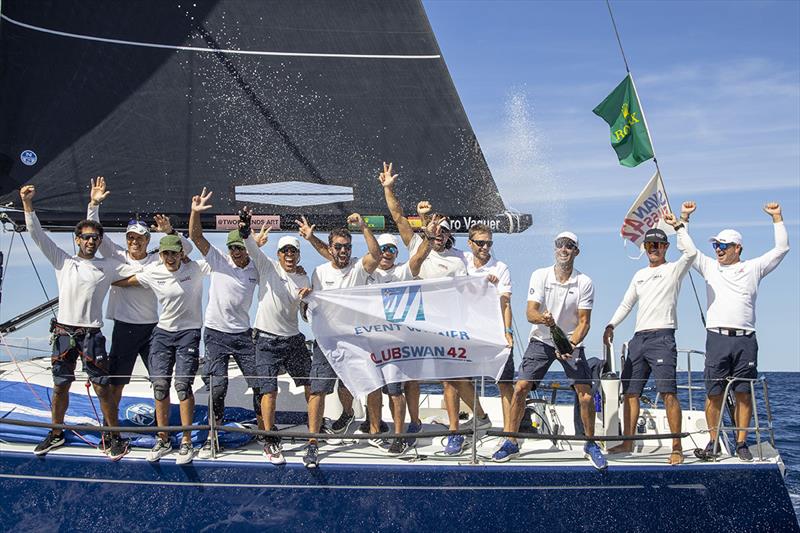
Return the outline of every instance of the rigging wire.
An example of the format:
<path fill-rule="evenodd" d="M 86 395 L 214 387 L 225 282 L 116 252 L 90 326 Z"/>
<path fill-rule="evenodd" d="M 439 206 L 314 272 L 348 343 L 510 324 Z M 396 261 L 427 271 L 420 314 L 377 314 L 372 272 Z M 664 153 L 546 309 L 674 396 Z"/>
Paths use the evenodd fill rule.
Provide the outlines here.
<path fill-rule="evenodd" d="M 20 234 L 20 239 L 25 249 L 32 266 L 46 299 L 49 300 L 49 296 L 43 282 L 41 275 L 40 275 L 26 242 L 22 234 Z M 51 307 L 51 312 L 54 318 L 58 317 L 57 316 L 54 310 Z"/>

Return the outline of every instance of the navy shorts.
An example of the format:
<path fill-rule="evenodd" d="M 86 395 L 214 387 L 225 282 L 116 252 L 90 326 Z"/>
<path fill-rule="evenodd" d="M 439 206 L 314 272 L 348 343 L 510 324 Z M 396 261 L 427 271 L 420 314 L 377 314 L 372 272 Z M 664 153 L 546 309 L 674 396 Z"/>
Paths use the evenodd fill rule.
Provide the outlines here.
<path fill-rule="evenodd" d="M 502 372 L 498 381 L 497 379 L 495 383 L 512 383 L 513 385 L 515 374 L 514 362 L 513 353 L 513 346 L 510 351 Z"/>
<path fill-rule="evenodd" d="M 199 367 L 199 346 L 201 334 L 199 329 L 193 329 L 171 332 L 155 327 L 152 336 L 149 361 L 149 367 L 150 379 L 153 384 L 168 388 L 171 382 L 174 367 L 176 390 L 182 387 L 185 391 L 187 386 L 191 388 Z"/>
<path fill-rule="evenodd" d="M 111 347 L 109 355 L 110 361 L 110 378 L 109 383 L 115 385 L 125 385 L 130 383 L 137 356 L 141 357 L 146 368 L 148 369 L 151 337 L 156 324 L 133 324 L 115 320 L 112 335 Z"/>
<path fill-rule="evenodd" d="M 52 342 L 52 352 L 51 361 L 53 380 L 55 386 L 67 385 L 75 380 L 75 371 L 78 358 L 82 361 L 83 370 L 88 376 L 90 381 L 99 385 L 107 385 L 109 381 L 109 375 L 110 361 L 106 351 L 106 339 L 99 329 L 89 331 L 82 335 L 73 335 L 59 334 L 53 335 Z"/>
<path fill-rule="evenodd" d="M 541 382 L 553 362 L 557 360 L 555 352 L 555 348 L 532 338 L 523 356 L 518 378 L 520 380 L 533 382 L 534 389 Z M 575 384 L 582 384 L 591 385 L 592 377 L 584 353 L 583 347 L 576 347 L 570 359 L 564 360 L 559 360 L 568 378 Z"/>
<path fill-rule="evenodd" d="M 728 377 L 734 377 L 752 379 L 757 378 L 757 363 L 758 345 L 755 333 L 743 336 L 729 336 L 711 331 L 707 331 L 704 377 L 708 396 L 714 396 L 723 394 Z M 750 384 L 746 381 L 736 381 L 730 388 L 736 392 L 750 392 Z"/>
<path fill-rule="evenodd" d="M 334 390 L 337 379 L 337 375 L 320 349 L 316 342 L 313 344 L 313 352 L 310 373 L 311 378 L 310 383 L 310 392 L 313 394 L 331 394 Z"/>
<path fill-rule="evenodd" d="M 382 393 L 386 394 L 390 396 L 394 396 L 403 395 L 405 387 L 404 388 L 405 382 L 398 382 L 394 383 L 390 383 L 385 385 L 381 388 Z"/>
<path fill-rule="evenodd" d="M 657 393 L 677 393 L 676 380 L 677 350 L 673 329 L 659 329 L 647 331 L 637 332 L 628 344 L 628 353 L 621 375 L 623 394 L 641 395 L 644 387 L 652 372 L 656 385 Z"/>
<path fill-rule="evenodd" d="M 231 356 L 240 369 L 249 387 L 257 387 L 257 375 L 255 347 L 250 330 L 238 333 L 226 333 L 206 327 L 204 334 L 205 353 L 201 363 L 201 372 L 203 379 L 207 386 L 209 382 L 208 376 L 214 376 L 213 385 L 216 390 L 218 386 L 226 390 L 228 385 L 228 366 Z"/>
<path fill-rule="evenodd" d="M 258 332 L 258 337 L 256 341 L 256 364 L 258 379 L 257 386 L 261 393 L 269 393 L 277 391 L 277 378 L 283 367 L 293 379 L 296 386 L 303 386 L 312 384 L 309 378 L 311 374 L 312 361 L 305 344 L 305 338 L 302 333 L 292 336 L 279 336 L 264 332 Z"/>

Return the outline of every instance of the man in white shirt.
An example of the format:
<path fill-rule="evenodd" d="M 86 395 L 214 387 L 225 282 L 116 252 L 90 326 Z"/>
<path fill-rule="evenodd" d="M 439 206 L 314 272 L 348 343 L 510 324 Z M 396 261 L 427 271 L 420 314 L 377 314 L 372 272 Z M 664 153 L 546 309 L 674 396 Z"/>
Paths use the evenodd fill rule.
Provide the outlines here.
<path fill-rule="evenodd" d="M 109 353 L 110 369 L 109 382 L 114 399 L 114 405 L 117 412 L 125 385 L 129 384 L 137 357 L 141 357 L 146 369 L 148 365 L 151 335 L 158 321 L 158 305 L 154 292 L 144 287 L 133 287 L 125 288 L 112 286 L 109 291 L 105 317 L 114 321 Z M 129 221 L 125 232 L 126 248 L 121 247 L 108 238 L 102 240 L 98 250 L 103 257 L 115 259 L 133 267 L 137 272 L 160 261 L 158 253 L 146 251 L 151 237 L 148 223 L 135 218 Z M 101 204 L 109 195 L 104 177 L 100 176 L 91 181 L 90 201 L 87 207 L 87 219 L 100 222 L 99 210 Z M 155 230 L 166 234 L 177 235 L 167 216 L 155 215 Z M 191 253 L 192 245 L 181 236 L 185 253 Z M 107 445 L 102 439 L 100 445 Z"/>
<path fill-rule="evenodd" d="M 496 285 L 500 298 L 500 304 L 507 344 L 511 349 L 501 375 L 497 383 L 501 398 L 504 426 L 509 421 L 510 410 L 514 387 L 513 335 L 511 302 L 512 288 L 510 273 L 508 266 L 492 256 L 491 251 L 493 244 L 491 228 L 483 224 L 476 224 L 471 227 L 468 234 L 468 242 L 471 252 L 466 254 L 467 271 L 470 276 L 483 276 Z"/>
<path fill-rule="evenodd" d="M 624 435 L 629 436 L 633 435 L 639 415 L 639 398 L 652 371 L 656 382 L 656 390 L 663 398 L 671 433 L 681 433 L 682 412 L 678 398 L 676 381 L 677 351 L 674 332 L 677 328 L 677 302 L 682 280 L 695 258 L 697 251 L 683 224 L 671 213 L 664 215 L 664 221 L 675 228 L 677 235 L 677 247 L 683 253 L 675 263 L 665 261 L 669 243 L 666 233 L 657 227 L 649 230 L 645 233 L 644 246 L 649 262 L 649 266 L 636 272 L 620 304 L 605 329 L 603 343 L 609 345 L 613 341 L 614 331 L 638 302 L 634 338 L 628 343 L 628 352 L 621 375 L 624 399 Z M 674 438 L 668 463 L 674 465 L 683 463 L 681 438 Z M 610 453 L 631 453 L 634 441 L 626 441 L 608 451 Z"/>
<path fill-rule="evenodd" d="M 463 276 L 467 275 L 466 259 L 462 251 L 454 248 L 454 240 L 449 222 L 446 217 L 438 216 L 438 229 L 435 235 L 430 235 L 432 249 L 423 263 L 418 277 L 422 279 Z M 415 233 L 408 220 L 404 215 L 402 207 L 394 192 L 394 186 L 398 175 L 392 173 L 392 164 L 383 163 L 383 170 L 379 175 L 379 179 L 384 189 L 386 203 L 403 241 L 407 247 L 410 255 L 414 254 L 428 236 Z M 462 397 L 478 416 L 478 429 L 485 429 L 491 426 L 491 422 L 479 403 L 473 406 L 474 393 L 470 382 L 462 379 L 443 381 L 444 398 L 449 420 L 449 429 L 459 430 L 458 417 Z M 464 435 L 450 435 L 447 441 L 444 452 L 448 455 L 460 455 L 467 444 Z M 426 201 L 418 202 L 418 212 L 424 220 L 431 210 L 430 204 Z"/>
<path fill-rule="evenodd" d="M 62 424 L 69 404 L 69 389 L 75 378 L 76 363 L 79 357 L 99 399 L 105 422 L 113 427 L 118 425 L 116 408 L 109 384 L 109 361 L 102 332 L 102 305 L 111 284 L 134 273 L 130 266 L 109 258 L 98 258 L 96 254 L 103 240 L 103 227 L 98 222 L 87 220 L 80 221 L 75 227 L 75 244 L 79 251 L 73 257 L 57 246 L 42 229 L 33 207 L 33 198 L 36 192 L 34 186 L 23 186 L 20 191 L 27 229 L 32 239 L 55 269 L 59 295 L 59 307 L 56 320 L 51 322 L 53 393 L 51 404 L 53 424 Z M 44 455 L 50 450 L 66 444 L 62 430 L 52 429 L 34 451 L 35 455 Z M 105 447 L 113 461 L 122 458 L 128 451 L 127 443 L 113 433 Z"/>
<path fill-rule="evenodd" d="M 176 235 L 167 235 L 160 240 L 159 247 L 160 263 L 146 268 L 141 272 L 117 283 L 117 286 L 129 287 L 138 285 L 149 288 L 155 293 L 161 308 L 161 314 L 152 336 L 149 363 L 150 379 L 153 387 L 156 409 L 156 421 L 159 426 L 169 426 L 170 400 L 169 390 L 174 368 L 175 374 L 174 387 L 179 400 L 181 425 L 192 426 L 195 404 L 192 385 L 199 367 L 199 346 L 203 322 L 202 313 L 203 278 L 212 272 L 206 262 L 185 261 L 181 238 Z M 147 457 L 148 461 L 155 462 L 171 452 L 172 445 L 167 433 L 161 431 Z M 191 441 L 191 432 L 185 431 L 182 435 L 176 464 L 186 464 L 192 461 L 194 452 Z"/>
<path fill-rule="evenodd" d="M 524 412 L 528 394 L 542 379 L 553 362 L 558 359 L 578 396 L 581 417 L 586 435 L 591 438 L 594 434 L 595 410 L 594 403 L 590 390 L 592 378 L 585 356 L 582 343 L 589 330 L 594 298 L 594 287 L 590 278 L 573 267 L 575 259 L 580 254 L 578 238 L 573 232 L 565 231 L 555 237 L 555 265 L 534 271 L 531 277 L 528 297 L 527 320 L 533 324 L 530 335 L 530 342 L 523 358 L 514 392 L 508 431 L 518 431 Z M 594 467 L 601 470 L 607 468 L 607 463 L 595 441 L 588 441 L 584 447 L 584 453 Z M 493 455 L 493 460 L 503 462 L 519 454 L 519 448 L 515 438 L 508 438 Z M 551 330 L 555 325 L 568 337 L 571 353 L 561 353 L 556 349 Z"/>
<path fill-rule="evenodd" d="M 358 260 L 351 260 L 352 246 L 352 238 L 350 232 L 345 228 L 334 229 L 329 233 L 326 254 L 320 250 L 326 246 L 313 233 L 314 226 L 309 224 L 305 218 L 297 221 L 301 235 L 324 257 L 332 257 L 330 261 L 315 268 L 311 281 L 312 289 L 318 291 L 345 288 L 366 285 L 367 279 L 377 268 L 380 256 L 377 243 L 371 231 L 359 214 L 351 214 L 347 220 L 348 224 L 358 225 L 362 230 L 369 252 Z M 333 392 L 338 377 L 326 357 L 315 342 L 312 358 L 310 394 L 308 402 L 309 416 L 309 432 L 318 433 L 321 429 L 326 395 Z M 339 383 L 338 392 L 343 408 L 342 415 L 329 429 L 336 433 L 345 433 L 354 420 L 354 412 L 352 406 L 353 397 L 343 384 Z M 368 405 L 371 421 L 370 433 L 379 433 L 381 393 L 379 389 L 368 395 Z M 319 465 L 317 439 L 310 439 L 303 460 L 307 468 L 314 468 Z"/>
<path fill-rule="evenodd" d="M 707 423 L 710 430 L 710 441 L 705 449 L 695 449 L 695 455 L 702 460 L 712 460 L 718 453 L 717 432 L 727 378 L 741 378 L 745 381 L 734 381 L 730 388 L 734 391 L 736 402 L 735 418 L 736 427 L 748 427 L 752 416 L 752 402 L 749 380 L 757 378 L 757 362 L 758 348 L 755 329 L 755 309 L 758 286 L 763 278 L 778 266 L 789 250 L 788 238 L 779 203 L 770 202 L 763 209 L 773 220 L 775 246 L 762 256 L 742 261 L 743 240 L 740 232 L 727 228 L 709 239 L 716 253 L 716 260 L 698 252 L 693 266 L 707 282 L 707 329 L 705 375 L 707 394 L 705 410 Z M 736 454 L 742 461 L 753 461 L 752 454 L 747 445 L 747 431 L 741 430 L 737 432 Z M 681 218 L 686 224 L 697 206 L 691 202 L 683 205 Z"/>
<path fill-rule="evenodd" d="M 223 422 L 228 382 L 228 366 L 231 356 L 235 361 L 247 383 L 254 391 L 258 388 L 255 351 L 249 315 L 254 291 L 258 283 L 258 272 L 247 251 L 238 229 L 229 232 L 226 243 L 228 250 L 227 255 L 211 245 L 203 235 L 201 213 L 213 207 L 208 202 L 213 193 L 204 188 L 200 195 L 193 196 L 189 224 L 189 237 L 203 256 L 211 274 L 208 300 L 204 321 L 204 341 L 205 351 L 201 371 L 203 381 L 211 392 L 213 411 L 216 425 L 221 426 Z M 210 434 L 197 456 L 207 459 L 213 455 L 212 447 L 216 445 Z"/>

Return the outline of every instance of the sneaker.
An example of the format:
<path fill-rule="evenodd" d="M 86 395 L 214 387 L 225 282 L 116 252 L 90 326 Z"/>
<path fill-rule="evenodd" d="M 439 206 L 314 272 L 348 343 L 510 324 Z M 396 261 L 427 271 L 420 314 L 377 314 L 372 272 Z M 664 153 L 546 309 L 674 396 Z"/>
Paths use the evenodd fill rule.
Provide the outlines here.
<path fill-rule="evenodd" d="M 192 442 L 182 441 L 180 445 L 179 451 L 176 460 L 176 465 L 182 465 L 191 463 L 193 459 L 194 453 L 194 449 L 191 443 Z"/>
<path fill-rule="evenodd" d="M 505 462 L 515 457 L 519 456 L 519 445 L 509 439 L 506 439 L 499 448 L 492 456 L 492 460 L 495 462 Z"/>
<path fill-rule="evenodd" d="M 385 452 L 390 448 L 391 444 L 388 439 L 381 438 L 376 436 L 373 438 L 368 439 L 368 443 L 373 446 Z"/>
<path fill-rule="evenodd" d="M 351 425 L 355 420 L 354 413 L 349 414 L 345 412 L 343 412 L 338 419 L 331 424 L 330 428 L 333 432 L 337 434 L 346 433 L 349 429 Z"/>
<path fill-rule="evenodd" d="M 447 443 L 444 450 L 445 455 L 455 456 L 459 455 L 463 452 L 465 445 L 465 437 L 462 435 L 452 435 L 448 437 Z"/>
<path fill-rule="evenodd" d="M 98 442 L 97 447 L 98 451 L 103 452 L 101 453 L 107 454 L 109 449 L 111 445 L 112 435 L 108 432 L 102 432 L 100 436 L 100 440 Z"/>
<path fill-rule="evenodd" d="M 318 467 L 319 463 L 318 453 L 318 447 L 316 443 L 309 443 L 306 448 L 305 456 L 304 454 L 303 458 L 303 462 L 308 469 L 309 469 Z"/>
<path fill-rule="evenodd" d="M 34 454 L 38 456 L 43 456 L 51 450 L 64 445 L 65 443 L 63 432 L 56 434 L 51 430 L 44 439 L 34 448 Z"/>
<path fill-rule="evenodd" d="M 200 449 L 197 454 L 198 458 L 205 459 L 211 459 L 214 455 L 214 444 L 213 440 L 210 436 L 204 443 Z M 219 451 L 218 447 L 216 451 Z"/>
<path fill-rule="evenodd" d="M 748 462 L 752 462 L 754 459 L 752 454 L 746 442 L 738 442 L 736 446 L 736 454 L 741 461 Z"/>
<path fill-rule="evenodd" d="M 714 442 L 710 441 L 703 450 L 698 448 L 694 450 L 694 455 L 699 459 L 703 461 L 712 461 L 720 455 L 720 447 L 718 444 L 717 447 L 716 452 L 714 452 Z"/>
<path fill-rule="evenodd" d="M 484 413 L 484 416 L 477 419 L 477 430 L 487 430 L 491 428 L 492 424 L 488 414 Z M 473 427 L 473 421 L 474 420 L 470 419 L 465 422 L 459 424 L 459 430 L 471 430 Z"/>
<path fill-rule="evenodd" d="M 584 455 L 597 470 L 605 470 L 608 466 L 606 459 L 602 453 L 599 446 L 594 442 L 587 442 L 584 448 Z"/>
<path fill-rule="evenodd" d="M 422 429 L 422 423 L 417 424 L 417 423 L 412 422 L 407 426 L 406 433 L 419 433 Z M 408 446 L 412 446 L 415 445 L 417 438 L 406 438 L 405 441 Z"/>
<path fill-rule="evenodd" d="M 106 452 L 112 461 L 118 461 L 129 452 L 129 444 L 127 439 L 123 439 L 119 435 L 115 436 L 110 436 L 106 437 L 106 441 L 108 444 Z"/>
<path fill-rule="evenodd" d="M 335 446 L 342 445 L 343 441 L 338 435 L 331 427 L 326 424 L 321 427 L 320 433 L 326 434 L 332 437 L 326 437 L 322 439 L 324 443 Z"/>
<path fill-rule="evenodd" d="M 267 442 L 263 449 L 263 455 L 274 465 L 282 465 L 286 463 L 285 457 L 283 456 L 281 442 L 280 444 L 280 439 L 272 439 Z"/>
<path fill-rule="evenodd" d="M 370 433 L 370 424 L 368 419 L 362 422 L 361 422 L 359 426 L 357 431 L 363 434 L 367 434 Z M 389 431 L 388 423 L 381 421 L 379 425 L 379 433 L 385 433 Z"/>
<path fill-rule="evenodd" d="M 403 454 L 407 450 L 408 446 L 404 439 L 395 438 L 390 445 L 386 451 L 387 454 L 391 456 L 398 456 Z"/>
<path fill-rule="evenodd" d="M 152 462 L 156 462 L 171 452 L 172 448 L 171 444 L 169 440 L 164 440 L 160 437 L 156 437 L 156 442 L 154 446 L 147 455 L 147 461 Z"/>

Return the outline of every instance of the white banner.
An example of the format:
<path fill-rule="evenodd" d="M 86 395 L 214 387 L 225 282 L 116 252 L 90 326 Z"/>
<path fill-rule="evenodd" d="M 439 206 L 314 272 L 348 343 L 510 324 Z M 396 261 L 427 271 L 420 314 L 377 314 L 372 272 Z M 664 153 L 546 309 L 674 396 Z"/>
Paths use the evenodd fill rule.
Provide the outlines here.
<path fill-rule="evenodd" d="M 661 229 L 668 235 L 675 234 L 674 229 L 663 221 L 663 215 L 671 210 L 660 174 L 657 170 L 628 211 L 621 229 L 621 236 L 638 246 L 642 245 L 645 233 L 650 229 L 655 228 Z"/>
<path fill-rule="evenodd" d="M 338 375 L 355 396 L 363 396 L 386 384 L 411 380 L 438 380 L 461 377 L 486 376 L 499 377 L 508 355 L 498 293 L 495 286 L 482 277 L 459 277 L 380 284 L 344 289 L 314 292 L 308 297 L 312 318 L 312 329 L 318 344 Z"/>

